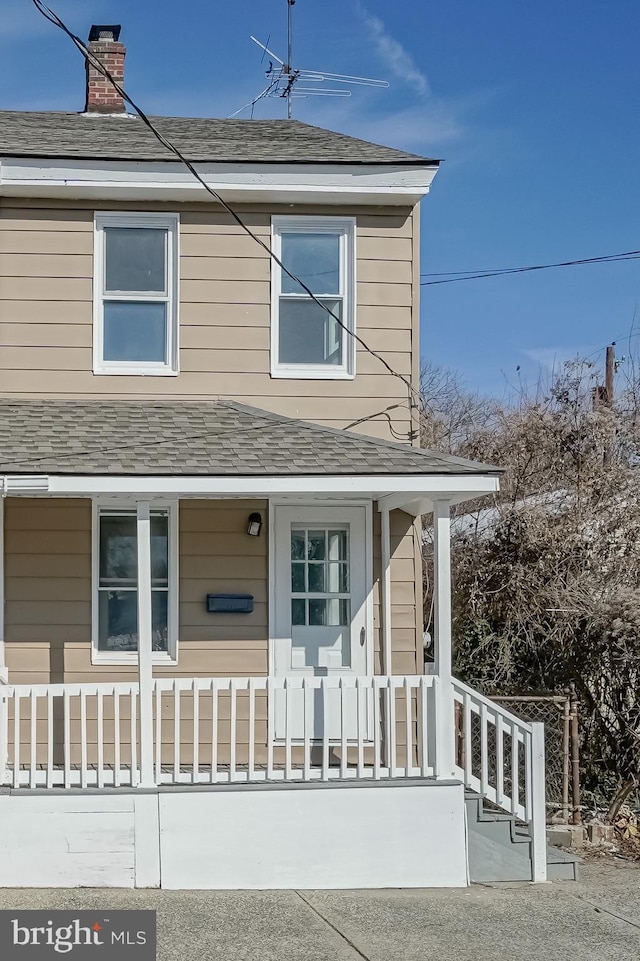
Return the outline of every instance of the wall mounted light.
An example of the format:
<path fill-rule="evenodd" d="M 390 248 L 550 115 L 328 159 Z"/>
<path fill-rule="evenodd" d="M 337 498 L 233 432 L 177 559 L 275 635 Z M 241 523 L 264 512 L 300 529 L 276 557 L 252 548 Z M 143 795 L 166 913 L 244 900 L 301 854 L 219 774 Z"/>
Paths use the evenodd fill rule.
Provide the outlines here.
<path fill-rule="evenodd" d="M 247 534 L 254 536 L 259 536 L 263 525 L 262 517 L 260 513 L 255 512 L 250 514 L 248 522 Z"/>

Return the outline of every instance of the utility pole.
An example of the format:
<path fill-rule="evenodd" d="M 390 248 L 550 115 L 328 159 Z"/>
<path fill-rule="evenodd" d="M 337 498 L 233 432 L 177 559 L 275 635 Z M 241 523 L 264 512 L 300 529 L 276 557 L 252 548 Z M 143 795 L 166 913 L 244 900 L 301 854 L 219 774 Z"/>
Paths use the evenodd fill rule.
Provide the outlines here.
<path fill-rule="evenodd" d="M 615 348 L 615 342 L 606 347 L 605 375 L 604 402 L 611 412 L 613 411 L 614 399 Z M 612 458 L 613 437 L 615 434 L 615 428 L 612 423 L 611 428 L 612 435 L 605 443 L 603 454 L 603 466 L 606 467 L 610 466 Z"/>

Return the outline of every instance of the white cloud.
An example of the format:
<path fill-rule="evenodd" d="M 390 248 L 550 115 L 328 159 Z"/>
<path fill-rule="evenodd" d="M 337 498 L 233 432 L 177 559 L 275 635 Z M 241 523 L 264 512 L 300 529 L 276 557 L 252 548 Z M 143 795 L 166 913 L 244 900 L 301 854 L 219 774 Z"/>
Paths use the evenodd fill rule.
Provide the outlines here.
<path fill-rule="evenodd" d="M 411 55 L 400 42 L 389 33 L 381 19 L 368 13 L 362 5 L 358 4 L 359 10 L 365 24 L 367 31 L 377 53 L 389 71 L 396 77 L 422 97 L 430 96 L 430 86 L 426 75 L 418 66 Z"/>

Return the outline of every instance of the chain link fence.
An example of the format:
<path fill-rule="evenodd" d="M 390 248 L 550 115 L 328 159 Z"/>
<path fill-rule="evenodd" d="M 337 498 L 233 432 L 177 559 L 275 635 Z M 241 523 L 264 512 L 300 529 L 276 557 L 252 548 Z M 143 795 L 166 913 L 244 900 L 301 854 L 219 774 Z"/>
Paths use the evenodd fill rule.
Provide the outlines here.
<path fill-rule="evenodd" d="M 578 715 L 577 697 L 571 692 L 561 695 L 554 695 L 494 697 L 492 699 L 523 720 L 529 722 L 543 722 L 545 726 L 545 752 L 547 819 L 555 822 L 580 824 Z M 474 738 L 473 742 L 474 760 L 480 749 L 480 743 Z"/>

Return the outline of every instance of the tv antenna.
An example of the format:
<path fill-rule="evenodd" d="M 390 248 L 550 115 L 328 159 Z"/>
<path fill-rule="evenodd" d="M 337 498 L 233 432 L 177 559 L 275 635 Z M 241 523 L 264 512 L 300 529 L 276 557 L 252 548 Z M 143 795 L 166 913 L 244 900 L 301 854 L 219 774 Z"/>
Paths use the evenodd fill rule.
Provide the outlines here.
<path fill-rule="evenodd" d="M 287 53 L 286 62 L 268 47 L 269 37 L 266 45 L 252 35 L 250 39 L 263 51 L 262 60 L 269 56 L 269 64 L 265 74 L 269 84 L 252 100 L 229 116 L 234 117 L 250 108 L 252 118 L 255 105 L 262 99 L 278 97 L 287 100 L 287 119 L 292 117 L 292 100 L 317 96 L 346 98 L 352 96 L 349 85 L 357 85 L 380 88 L 389 88 L 389 81 L 365 77 L 333 73 L 322 70 L 312 70 L 294 67 L 292 54 L 293 34 L 292 15 L 296 0 L 287 0 Z M 313 86 L 316 84 L 328 86 Z"/>

